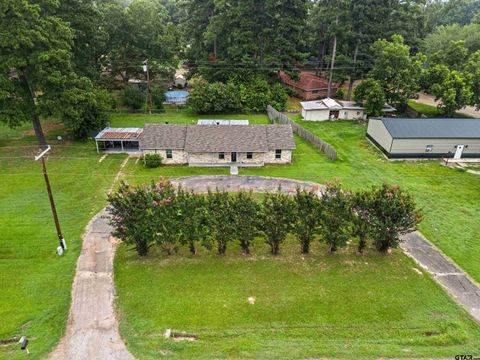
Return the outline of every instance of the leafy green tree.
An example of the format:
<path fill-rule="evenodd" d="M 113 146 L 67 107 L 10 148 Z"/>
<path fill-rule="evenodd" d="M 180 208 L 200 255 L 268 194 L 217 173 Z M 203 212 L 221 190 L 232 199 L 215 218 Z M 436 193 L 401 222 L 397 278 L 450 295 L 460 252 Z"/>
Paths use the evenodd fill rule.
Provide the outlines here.
<path fill-rule="evenodd" d="M 468 80 L 463 73 L 454 70 L 450 70 L 444 65 L 436 65 L 428 70 L 424 81 L 428 86 L 428 91 L 439 100 L 441 100 L 439 107 L 446 116 L 453 116 L 455 112 L 465 106 L 471 104 L 473 93 L 469 86 Z"/>
<path fill-rule="evenodd" d="M 180 242 L 185 245 L 188 245 L 191 255 L 195 255 L 197 252 L 197 244 L 207 245 L 207 240 L 209 232 L 208 212 L 206 200 L 204 194 L 196 194 L 192 192 L 187 192 L 182 189 L 178 189 L 177 201 L 178 201 L 182 220 L 182 224 Z"/>
<path fill-rule="evenodd" d="M 429 58 L 433 54 L 443 54 L 447 52 L 451 44 L 456 42 L 463 41 L 467 49 L 470 54 L 480 49 L 480 24 L 474 23 L 463 26 L 456 24 L 445 26 L 438 26 L 433 32 L 428 34 L 422 42 L 422 49 Z"/>
<path fill-rule="evenodd" d="M 480 51 L 476 51 L 475 53 L 471 54 L 467 63 L 466 63 L 464 72 L 471 90 L 472 90 L 472 95 L 471 105 L 476 106 L 477 109 L 480 109 Z"/>
<path fill-rule="evenodd" d="M 465 46 L 465 41 L 460 40 L 458 41 L 451 41 L 446 48 L 438 52 L 431 54 L 428 58 L 429 62 L 435 64 L 441 64 L 446 65 L 449 69 L 458 71 L 462 70 L 463 66 L 467 59 L 468 54 L 468 50 Z"/>
<path fill-rule="evenodd" d="M 127 85 L 122 92 L 122 104 L 134 110 L 136 110 L 140 109 L 144 106 L 145 102 L 145 95 L 138 87 L 130 85 Z"/>
<path fill-rule="evenodd" d="M 250 254 L 250 246 L 255 237 L 258 236 L 258 216 L 260 209 L 258 203 L 253 197 L 252 192 L 238 191 L 232 198 L 232 206 L 234 210 L 233 214 L 233 218 L 236 225 L 236 238 L 240 241 L 240 246 L 246 255 Z"/>
<path fill-rule="evenodd" d="M 236 238 L 236 234 L 237 228 L 234 222 L 234 209 L 232 205 L 232 200 L 228 192 L 221 192 L 217 190 L 216 192 L 209 191 L 207 195 L 207 203 L 209 215 L 208 221 L 210 228 L 210 234 L 217 246 L 218 253 L 223 256 L 226 252 L 227 246 L 229 242 Z"/>
<path fill-rule="evenodd" d="M 325 188 L 322 191 L 321 201 L 322 211 L 321 224 L 320 231 L 321 239 L 329 246 L 330 252 L 335 252 L 338 248 L 346 246 L 351 231 L 350 210 L 350 205 L 351 197 L 349 193 L 342 191 L 342 190 L 339 184 L 327 184 Z"/>
<path fill-rule="evenodd" d="M 55 0 L 29 1 L 8 0 L 0 2 L 0 120 L 13 127 L 28 121 L 32 121 L 38 141 L 42 145 L 47 144 L 40 123 L 40 116 L 45 116 L 61 112 L 64 98 L 64 92 L 72 75 L 70 54 L 73 34 L 69 26 L 54 14 L 59 3 Z"/>
<path fill-rule="evenodd" d="M 133 245 L 138 255 L 143 257 L 147 255 L 150 248 L 155 242 L 155 230 L 153 220 L 153 212 L 152 205 L 153 199 L 152 192 L 148 190 L 146 186 L 132 186 L 122 181 L 117 191 L 108 195 L 108 201 L 109 205 L 108 210 L 111 216 L 110 224 L 113 226 L 113 235 L 119 238 L 127 245 Z"/>
<path fill-rule="evenodd" d="M 309 253 L 311 243 L 319 231 L 320 221 L 322 215 L 321 208 L 321 202 L 317 194 L 312 190 L 309 191 L 304 189 L 302 190 L 298 188 L 294 197 L 295 205 L 295 219 L 294 230 L 301 246 L 301 253 L 305 254 Z"/>
<path fill-rule="evenodd" d="M 194 77 L 190 82 L 192 89 L 189 95 L 188 104 L 192 111 L 196 113 L 232 113 L 241 111 L 240 95 L 235 84 L 231 83 L 226 84 L 218 82 L 210 83 L 201 77 Z"/>
<path fill-rule="evenodd" d="M 385 94 L 380 84 L 377 80 L 371 79 L 365 79 L 355 88 L 354 93 L 355 100 L 360 103 L 362 103 L 366 110 L 366 113 L 371 116 L 378 116 L 382 115 L 385 102 Z"/>
<path fill-rule="evenodd" d="M 367 245 L 367 241 L 371 235 L 372 220 L 371 191 L 360 191 L 352 194 L 351 205 L 352 229 L 351 235 L 358 238 L 358 250 L 361 254 Z"/>
<path fill-rule="evenodd" d="M 280 244 L 284 242 L 289 232 L 292 230 L 295 218 L 295 214 L 294 210 L 295 204 L 290 196 L 279 192 L 273 193 L 266 193 L 263 200 L 260 215 L 260 224 L 259 228 L 265 237 L 266 243 L 270 246 L 272 255 L 276 255 L 279 254 L 280 248 Z"/>
<path fill-rule="evenodd" d="M 372 215 L 371 226 L 370 228 L 377 250 L 381 252 L 387 252 L 392 248 L 396 248 L 401 240 L 400 236 L 408 233 L 414 231 L 421 220 L 421 216 L 416 208 L 416 204 L 414 198 L 409 194 L 403 191 L 397 186 L 383 184 L 382 186 L 373 188 L 371 194 L 370 207 Z"/>
<path fill-rule="evenodd" d="M 164 89 L 160 86 L 153 86 L 151 89 L 152 102 L 155 109 L 161 109 L 163 108 L 163 104 L 166 99 L 165 93 Z"/>
<path fill-rule="evenodd" d="M 373 68 L 370 72 L 369 76 L 380 83 L 384 91 L 387 102 L 397 104 L 401 107 L 406 105 L 407 100 L 415 95 L 419 89 L 419 82 L 425 58 L 422 54 L 411 57 L 410 52 L 410 47 L 404 43 L 403 37 L 399 35 L 393 35 L 392 41 L 380 40 L 376 41 L 372 46 L 372 51 L 375 61 Z"/>
<path fill-rule="evenodd" d="M 65 102 L 70 105 L 65 106 L 61 116 L 67 131 L 72 134 L 75 138 L 84 139 L 92 136 L 92 132 L 99 131 L 107 126 L 108 120 L 108 114 L 107 109 L 111 108 L 112 102 L 112 97 L 108 92 L 96 89 L 91 82 L 91 81 L 84 77 L 79 79 L 75 82 L 75 86 L 69 89 L 64 92 Z"/>
<path fill-rule="evenodd" d="M 279 83 L 275 83 L 274 85 L 270 86 L 270 105 L 274 108 L 279 111 L 284 111 L 286 107 L 288 100 L 288 94 L 286 89 Z"/>
<path fill-rule="evenodd" d="M 177 251 L 180 243 L 181 230 L 183 226 L 181 212 L 181 208 L 176 195 L 174 186 L 168 180 L 161 178 L 159 182 L 152 181 L 150 188 L 146 190 L 151 192 L 152 199 L 151 203 L 152 213 L 152 224 L 155 230 L 153 236 L 156 243 L 169 255 Z"/>

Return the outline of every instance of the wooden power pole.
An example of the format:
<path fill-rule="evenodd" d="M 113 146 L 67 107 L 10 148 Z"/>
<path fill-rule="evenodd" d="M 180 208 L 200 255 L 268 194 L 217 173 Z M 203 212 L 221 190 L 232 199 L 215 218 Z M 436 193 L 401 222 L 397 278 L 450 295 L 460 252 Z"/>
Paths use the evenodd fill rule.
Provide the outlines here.
<path fill-rule="evenodd" d="M 150 80 L 148 64 L 148 60 L 147 58 L 144 62 L 144 66 L 143 67 L 145 73 L 146 71 L 147 87 L 147 104 L 149 112 L 149 114 L 152 114 L 151 110 L 152 108 L 152 100 L 150 88 Z"/>
<path fill-rule="evenodd" d="M 55 224 L 58 238 L 59 242 L 59 246 L 57 249 L 57 254 L 60 255 L 67 249 L 66 243 L 63 237 L 58 217 L 54 200 L 50 184 L 46 167 L 45 156 L 51 149 L 51 146 L 46 146 L 48 147 L 37 156 L 35 158 L 35 162 L 41 159 L 42 163 L 43 174 L 45 181 L 48 195 Z"/>

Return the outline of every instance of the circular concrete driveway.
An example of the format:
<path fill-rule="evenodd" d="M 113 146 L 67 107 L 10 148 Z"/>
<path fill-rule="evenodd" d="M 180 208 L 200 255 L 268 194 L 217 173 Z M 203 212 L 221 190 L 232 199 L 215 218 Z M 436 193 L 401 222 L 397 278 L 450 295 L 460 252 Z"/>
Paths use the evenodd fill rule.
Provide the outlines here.
<path fill-rule="evenodd" d="M 112 229 L 109 223 L 109 216 L 105 208 L 95 216 L 87 226 L 83 239 L 82 249 L 78 259 L 75 277 L 72 289 L 72 299 L 66 333 L 54 351 L 50 354 L 49 359 L 53 360 L 74 359 L 82 360 L 97 359 L 120 360 L 132 360 L 133 356 L 129 352 L 120 336 L 114 306 L 115 289 L 113 278 L 113 260 L 117 242 L 111 235 Z M 287 179 L 255 176 L 194 176 L 172 179 L 173 184 L 195 192 L 207 192 L 208 189 L 226 191 L 251 190 L 255 192 L 271 192 L 276 191 L 280 188 L 283 193 L 294 193 L 298 187 L 314 191 L 319 193 L 322 187 L 318 184 Z"/>

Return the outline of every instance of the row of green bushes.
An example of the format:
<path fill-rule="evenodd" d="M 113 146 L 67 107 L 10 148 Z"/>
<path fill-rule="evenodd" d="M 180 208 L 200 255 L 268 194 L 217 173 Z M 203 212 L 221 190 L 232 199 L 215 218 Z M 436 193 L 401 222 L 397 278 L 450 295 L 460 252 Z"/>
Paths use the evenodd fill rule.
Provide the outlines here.
<path fill-rule="evenodd" d="M 358 238 L 358 249 L 361 253 L 370 240 L 380 253 L 398 246 L 401 235 L 414 230 L 421 219 L 412 196 L 396 187 L 385 184 L 367 191 L 353 192 L 343 190 L 339 184 L 330 184 L 322 188 L 320 196 L 312 190 L 297 190 L 294 196 L 278 192 L 266 193 L 262 201 L 257 201 L 251 192 L 240 191 L 236 193 L 210 191 L 206 194 L 196 194 L 173 186 L 168 180 L 163 179 L 159 182 L 135 186 L 123 183 L 116 192 L 109 195 L 109 211 L 112 216 L 111 222 L 115 235 L 129 245 L 133 245 L 140 256 L 146 256 L 151 246 L 157 244 L 168 254 L 176 252 L 181 245 L 188 246 L 192 254 L 196 253 L 199 244 L 209 249 L 215 246 L 219 254 L 225 254 L 229 243 L 236 240 L 247 255 L 250 251 L 250 245 L 256 237 L 262 236 L 275 256 L 289 233 L 298 239 L 302 253 L 308 253 L 312 241 L 317 238 L 328 245 L 331 252 L 345 246 L 350 238 Z"/>
<path fill-rule="evenodd" d="M 267 80 L 261 77 L 252 77 L 246 80 L 238 81 L 232 80 L 226 83 L 218 82 L 211 83 L 198 75 L 189 82 L 192 89 L 189 95 L 188 102 L 189 107 L 193 112 L 203 114 L 233 113 L 248 112 L 246 113 L 264 112 L 268 104 L 271 105 L 276 109 L 280 111 L 285 110 L 287 104 L 288 98 L 287 90 L 279 83 L 269 84 Z"/>

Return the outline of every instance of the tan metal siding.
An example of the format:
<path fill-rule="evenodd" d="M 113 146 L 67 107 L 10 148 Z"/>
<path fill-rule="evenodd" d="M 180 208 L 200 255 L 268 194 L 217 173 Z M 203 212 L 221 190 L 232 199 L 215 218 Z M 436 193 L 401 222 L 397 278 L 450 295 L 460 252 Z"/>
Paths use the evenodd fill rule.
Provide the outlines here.
<path fill-rule="evenodd" d="M 427 145 L 433 145 L 433 148 L 430 154 L 445 154 L 449 152 L 454 153 L 456 150 L 455 145 L 467 145 L 462 154 L 476 154 L 480 153 L 480 139 L 393 139 L 391 154 L 419 154 L 424 153 L 428 154 L 425 150 Z"/>
<path fill-rule="evenodd" d="M 381 146 L 388 152 L 390 152 L 390 148 L 392 143 L 392 137 L 385 127 L 382 121 L 374 119 L 370 119 L 368 125 L 367 134 L 371 137 Z"/>

